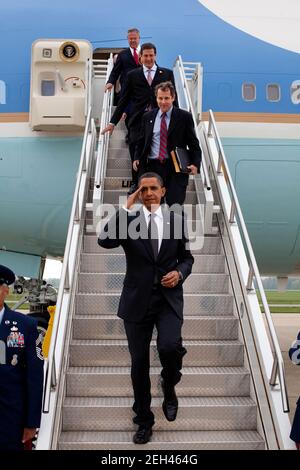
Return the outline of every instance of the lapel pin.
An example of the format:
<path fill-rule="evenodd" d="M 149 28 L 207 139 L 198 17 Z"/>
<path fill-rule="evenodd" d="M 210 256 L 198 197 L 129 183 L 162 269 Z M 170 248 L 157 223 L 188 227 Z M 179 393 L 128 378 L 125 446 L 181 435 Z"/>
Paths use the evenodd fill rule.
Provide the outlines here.
<path fill-rule="evenodd" d="M 9 319 L 8 321 L 7 319 L 5 322 L 6 325 L 9 325 L 10 323 Z"/>
<path fill-rule="evenodd" d="M 14 324 L 12 325 L 17 325 L 17 322 L 15 321 L 11 322 Z"/>

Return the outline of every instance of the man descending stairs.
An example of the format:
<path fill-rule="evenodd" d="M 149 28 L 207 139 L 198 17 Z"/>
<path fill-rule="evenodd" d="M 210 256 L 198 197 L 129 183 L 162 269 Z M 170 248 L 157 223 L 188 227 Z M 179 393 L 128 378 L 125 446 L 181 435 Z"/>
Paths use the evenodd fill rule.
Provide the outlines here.
<path fill-rule="evenodd" d="M 239 322 L 235 314 L 233 300 L 221 245 L 221 239 L 218 235 L 205 237 L 203 249 L 193 252 L 195 260 L 192 273 L 184 284 L 184 312 L 183 343 L 188 351 L 184 358 L 183 377 L 176 390 L 179 401 L 179 408 L 176 421 L 167 422 L 162 410 L 163 395 L 160 384 L 160 363 L 153 338 L 151 353 L 152 408 L 156 420 L 151 441 L 145 445 L 133 445 L 132 404 L 133 400 L 130 373 L 130 358 L 123 323 L 116 315 L 125 271 L 125 257 L 122 248 L 106 250 L 97 246 L 97 234 L 87 233 L 84 238 L 76 298 L 76 304 L 66 383 L 66 394 L 63 405 L 61 432 L 59 439 L 59 449 L 219 449 L 265 449 L 265 443 L 257 431 L 257 406 L 250 396 L 250 375 L 244 366 L 244 347 L 239 338 Z M 125 201 L 127 191 L 126 182 L 130 177 L 130 161 L 124 138 L 124 130 L 116 130 L 111 138 L 104 192 L 104 202 L 117 204 L 123 191 Z M 195 185 L 190 181 L 185 201 L 190 204 L 196 204 Z"/>

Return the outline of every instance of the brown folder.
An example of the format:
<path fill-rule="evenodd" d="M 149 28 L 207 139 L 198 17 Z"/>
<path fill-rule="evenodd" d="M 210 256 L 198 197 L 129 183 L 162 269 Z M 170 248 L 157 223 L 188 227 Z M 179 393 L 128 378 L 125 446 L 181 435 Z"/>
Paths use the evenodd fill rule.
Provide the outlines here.
<path fill-rule="evenodd" d="M 191 164 L 191 160 L 189 152 L 187 149 L 181 148 L 176 147 L 175 149 L 170 152 L 173 163 L 175 170 L 175 172 L 180 173 L 178 172 L 185 173 L 189 173 L 190 171 L 187 167 Z"/>

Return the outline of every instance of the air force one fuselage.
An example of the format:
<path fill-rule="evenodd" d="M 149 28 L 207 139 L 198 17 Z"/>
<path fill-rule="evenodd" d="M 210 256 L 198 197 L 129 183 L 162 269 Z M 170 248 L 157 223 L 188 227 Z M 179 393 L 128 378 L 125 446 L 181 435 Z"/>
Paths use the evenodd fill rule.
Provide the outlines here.
<path fill-rule="evenodd" d="M 152 42 L 158 47 L 157 61 L 161 66 L 171 67 L 177 55 L 181 55 L 185 61 L 201 62 L 204 70 L 202 104 L 204 121 L 210 108 L 214 111 L 225 151 L 261 273 L 284 276 L 300 274 L 300 222 L 299 211 L 300 189 L 300 47 L 298 43 L 298 33 L 300 25 L 300 4 L 295 1 L 238 2 L 227 0 L 221 2 L 188 0 L 159 2 L 155 0 L 145 7 L 135 0 L 127 2 L 116 0 L 112 6 L 103 1 L 92 0 L 84 7 L 78 0 L 61 2 L 54 0 L 48 5 L 32 0 L 27 1 L 23 10 L 17 0 L 11 0 L 2 10 L 1 40 L 0 93 L 0 249 L 0 262 L 12 266 L 18 274 L 36 277 L 42 256 L 62 257 L 63 253 L 82 140 L 82 133 L 41 132 L 31 131 L 29 124 L 31 44 L 38 38 L 84 38 L 92 44 L 94 52 L 127 47 L 126 28 L 134 26 L 140 29 L 142 42 Z"/>

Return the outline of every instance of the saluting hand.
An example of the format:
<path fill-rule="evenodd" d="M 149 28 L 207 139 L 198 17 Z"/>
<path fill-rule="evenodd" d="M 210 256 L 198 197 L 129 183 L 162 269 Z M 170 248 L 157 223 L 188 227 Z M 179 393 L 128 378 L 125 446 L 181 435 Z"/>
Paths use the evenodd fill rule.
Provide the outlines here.
<path fill-rule="evenodd" d="M 126 208 L 129 209 L 139 200 L 139 195 L 141 191 L 143 188 L 143 186 L 140 186 L 135 192 L 128 196 L 127 202 L 126 204 Z"/>

